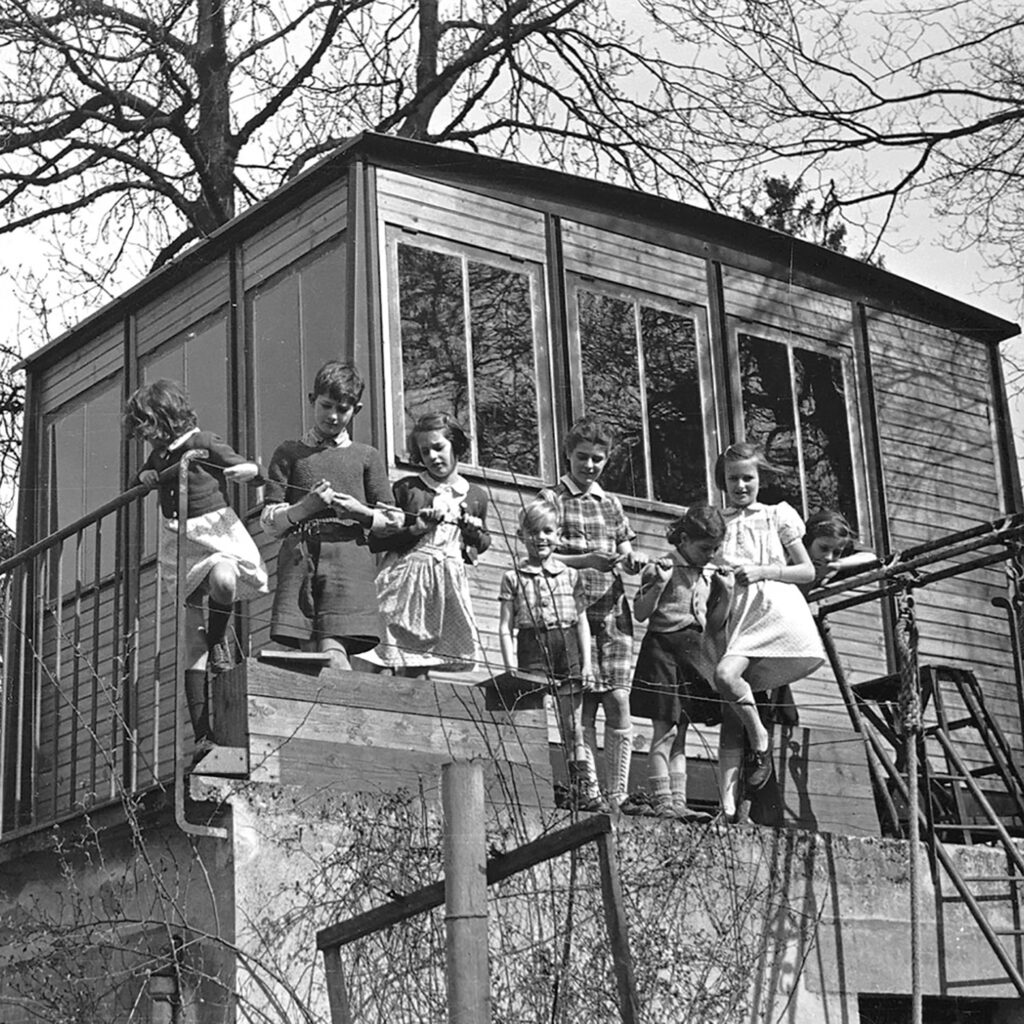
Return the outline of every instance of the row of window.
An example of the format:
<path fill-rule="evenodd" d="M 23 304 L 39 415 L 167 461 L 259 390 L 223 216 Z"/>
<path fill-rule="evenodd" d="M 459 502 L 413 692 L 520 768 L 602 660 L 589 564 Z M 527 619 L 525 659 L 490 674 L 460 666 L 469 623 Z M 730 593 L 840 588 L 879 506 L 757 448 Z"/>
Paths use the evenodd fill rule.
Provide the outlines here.
<path fill-rule="evenodd" d="M 393 454 L 403 460 L 408 429 L 417 416 L 429 410 L 450 409 L 472 433 L 468 468 L 532 486 L 559 472 L 554 409 L 567 400 L 567 421 L 589 411 L 609 421 L 618 437 L 602 482 L 626 499 L 683 506 L 711 494 L 711 470 L 719 442 L 706 310 L 700 306 L 571 273 L 566 279 L 568 351 L 553 352 L 542 266 L 391 228 L 386 235 L 390 418 Z M 764 491 L 765 500 L 785 498 L 806 515 L 820 508 L 838 508 L 857 524 L 857 419 L 850 350 L 797 336 L 735 326 L 726 363 L 742 409 L 742 434 L 761 444 L 778 473 Z M 340 241 L 324 247 L 246 295 L 246 318 L 255 385 L 253 416 L 257 451 L 265 460 L 279 440 L 302 433 L 312 376 L 324 360 L 346 357 L 339 349 L 338 325 L 345 322 L 344 247 Z M 120 383 L 110 380 L 49 419 L 45 445 L 49 500 L 46 527 L 51 530 L 75 520 L 119 491 Z M 170 377 L 184 381 L 204 427 L 228 434 L 228 318 L 222 310 L 139 359 L 143 380 Z"/>
<path fill-rule="evenodd" d="M 396 448 L 417 416 L 431 409 L 450 409 L 472 429 L 472 465 L 518 478 L 550 478 L 557 463 L 550 412 L 557 391 L 571 395 L 571 419 L 590 411 L 602 415 L 618 437 L 602 482 L 623 496 L 684 506 L 711 494 L 710 472 L 718 446 L 705 309 L 573 274 L 567 277 L 568 326 L 567 381 L 554 380 L 543 306 L 542 267 L 403 235 L 397 230 L 388 236 L 390 278 L 393 282 L 391 340 Z M 767 336 L 737 329 L 733 338 L 734 385 L 742 398 L 743 436 L 762 445 L 777 473 L 765 493 L 768 500 L 787 499 L 805 515 L 820 509 L 840 509 L 854 525 L 858 521 L 853 442 L 857 438 L 851 351 L 800 337 Z"/>

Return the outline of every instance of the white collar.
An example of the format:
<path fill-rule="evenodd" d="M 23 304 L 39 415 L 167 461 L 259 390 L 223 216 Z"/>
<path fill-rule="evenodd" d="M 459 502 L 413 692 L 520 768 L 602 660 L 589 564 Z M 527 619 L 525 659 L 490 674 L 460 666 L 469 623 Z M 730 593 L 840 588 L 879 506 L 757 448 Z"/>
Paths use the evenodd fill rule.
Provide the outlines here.
<path fill-rule="evenodd" d="M 748 512 L 754 512 L 763 510 L 766 507 L 764 503 L 754 501 L 749 505 L 742 508 L 732 506 L 728 506 L 725 511 L 725 515 L 737 515 L 744 514 Z"/>
<path fill-rule="evenodd" d="M 585 492 L 571 475 L 567 473 L 560 478 L 562 483 L 564 484 L 573 496 L 592 496 L 599 499 L 605 497 L 605 492 L 597 480 L 593 481 Z"/>
<path fill-rule="evenodd" d="M 521 572 L 538 575 L 542 573 L 550 575 L 558 575 L 565 571 L 568 567 L 567 565 L 556 558 L 549 556 L 544 562 L 539 565 L 535 565 L 527 560 L 522 560 L 518 567 Z"/>
<path fill-rule="evenodd" d="M 432 477 L 428 471 L 425 470 L 419 474 L 419 478 L 426 487 L 436 492 L 443 490 L 449 490 L 458 497 L 463 497 L 468 493 L 469 483 L 457 471 L 452 473 L 445 481 L 439 481 Z"/>
<path fill-rule="evenodd" d="M 311 428 L 301 437 L 301 443 L 313 448 L 323 446 L 337 448 L 347 447 L 353 443 L 347 431 L 342 431 L 336 438 L 329 438 L 323 437 L 315 428 Z"/>
<path fill-rule="evenodd" d="M 169 444 L 166 449 L 168 453 L 177 449 L 186 443 L 191 437 L 200 432 L 197 426 L 187 431 L 178 437 Z"/>

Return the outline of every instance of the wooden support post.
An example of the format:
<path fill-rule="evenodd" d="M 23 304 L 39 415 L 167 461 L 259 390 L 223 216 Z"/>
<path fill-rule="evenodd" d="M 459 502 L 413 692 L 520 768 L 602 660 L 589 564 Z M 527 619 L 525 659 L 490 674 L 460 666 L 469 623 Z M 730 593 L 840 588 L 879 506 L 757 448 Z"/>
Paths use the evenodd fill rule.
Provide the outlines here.
<path fill-rule="evenodd" d="M 323 950 L 329 1009 L 331 1016 L 331 1024 L 353 1024 L 347 996 L 347 992 L 339 947 L 330 947 Z"/>
<path fill-rule="evenodd" d="M 623 1024 L 638 1024 L 640 1017 L 632 960 L 628 941 L 627 920 L 623 902 L 617 863 L 614 834 L 609 831 L 596 838 L 598 846 L 603 903 L 617 985 L 620 1013 Z"/>
<path fill-rule="evenodd" d="M 483 773 L 481 763 L 473 761 L 445 764 L 442 770 L 442 797 L 445 821 L 444 854 L 446 917 L 446 942 L 449 1018 L 450 1024 L 490 1024 L 487 910 L 487 881 Z"/>

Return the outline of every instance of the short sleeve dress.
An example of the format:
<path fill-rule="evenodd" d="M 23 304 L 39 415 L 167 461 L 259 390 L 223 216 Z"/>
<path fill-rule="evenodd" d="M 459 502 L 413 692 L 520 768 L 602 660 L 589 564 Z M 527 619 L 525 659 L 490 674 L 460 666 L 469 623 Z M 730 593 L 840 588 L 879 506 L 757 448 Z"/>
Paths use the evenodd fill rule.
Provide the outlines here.
<path fill-rule="evenodd" d="M 729 620 L 724 656 L 742 656 L 752 661 L 744 677 L 755 692 L 772 689 L 806 677 L 824 662 L 824 651 L 810 610 L 800 590 L 795 585 L 767 579 L 747 587 L 737 585 L 732 613 Z M 804 536 L 804 524 L 795 509 L 786 502 L 775 505 L 756 503 L 741 509 L 728 509 L 725 513 L 727 530 L 721 558 L 726 565 L 752 564 L 783 567 L 787 564 L 786 547 Z"/>

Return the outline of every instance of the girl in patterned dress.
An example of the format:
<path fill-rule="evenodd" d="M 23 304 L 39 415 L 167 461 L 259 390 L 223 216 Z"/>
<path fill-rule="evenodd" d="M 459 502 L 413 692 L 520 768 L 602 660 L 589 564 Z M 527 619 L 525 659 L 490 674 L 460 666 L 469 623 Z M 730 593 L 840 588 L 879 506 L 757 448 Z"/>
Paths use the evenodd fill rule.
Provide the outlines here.
<path fill-rule="evenodd" d="M 178 464 L 187 451 L 204 448 L 209 454 L 190 463 L 188 473 L 188 504 L 185 534 L 186 577 L 183 588 L 186 604 L 185 622 L 187 665 L 185 676 L 186 701 L 200 754 L 213 744 L 206 697 L 206 675 L 217 676 L 233 665 L 235 655 L 225 639 L 235 600 L 268 591 L 267 573 L 255 544 L 225 496 L 225 481 L 246 482 L 258 477 L 258 465 L 242 457 L 214 433 L 200 430 L 182 387 L 175 381 L 162 379 L 138 388 L 128 401 L 125 414 L 129 435 L 150 443 L 152 450 L 138 475 L 138 483 L 158 488 L 163 522 L 159 542 L 159 561 L 163 586 L 171 591 L 177 588 L 178 546 L 178 473 L 160 479 L 161 473 Z M 204 630 L 203 596 L 208 598 L 208 618 Z"/>
<path fill-rule="evenodd" d="M 743 780 L 748 790 L 761 789 L 773 773 L 768 734 L 756 707 L 754 693 L 770 690 L 807 676 L 824 662 L 824 652 L 810 611 L 799 588 L 813 579 L 815 571 L 803 542 L 804 525 L 798 513 L 785 501 L 771 506 L 757 501 L 762 462 L 758 447 L 748 443 L 733 444 L 718 457 L 715 470 L 716 484 L 727 495 L 726 530 L 722 558 L 734 570 L 735 596 L 725 641 L 725 652 L 717 664 L 714 682 L 726 705 L 720 737 L 719 774 L 723 813 L 729 818 L 735 815 L 740 769 L 744 759 L 744 738 L 749 743 Z"/>
<path fill-rule="evenodd" d="M 470 451 L 469 439 L 460 424 L 448 413 L 430 413 L 418 418 L 409 436 L 409 450 L 413 460 L 425 466 L 424 472 L 398 480 L 394 487 L 395 502 L 406 514 L 406 525 L 396 533 L 370 540 L 372 549 L 388 551 L 377 577 L 377 594 L 386 634 L 374 655 L 401 676 L 426 677 L 431 666 L 454 671 L 472 668 L 479 659 L 478 632 L 472 609 L 465 564 L 473 564 L 491 543 L 486 526 L 487 497 L 481 489 L 458 474 L 458 459 Z"/>

